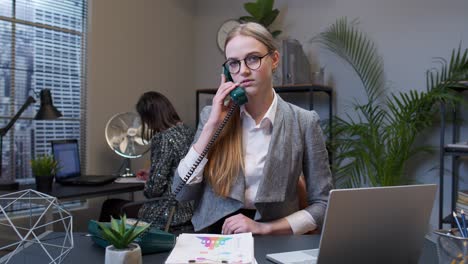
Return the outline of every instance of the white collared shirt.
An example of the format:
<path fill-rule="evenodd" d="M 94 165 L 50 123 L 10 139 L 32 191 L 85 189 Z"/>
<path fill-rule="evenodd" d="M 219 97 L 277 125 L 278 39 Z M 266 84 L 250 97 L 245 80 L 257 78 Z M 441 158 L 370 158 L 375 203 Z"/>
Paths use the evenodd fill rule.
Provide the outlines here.
<path fill-rule="evenodd" d="M 244 160 L 245 192 L 244 208 L 251 209 L 255 209 L 254 203 L 257 191 L 263 175 L 263 170 L 268 154 L 268 150 L 271 139 L 277 108 L 278 99 L 275 91 L 272 103 L 262 119 L 257 125 L 255 121 L 246 110 L 244 105 L 240 107 L 240 112 L 243 132 L 242 139 Z M 305 210 L 301 210 L 285 217 L 295 234 L 301 234 L 307 232 L 316 228 L 316 223 L 312 216 Z M 193 164 L 198 158 L 199 155 L 192 146 L 184 159 L 179 163 L 178 172 L 181 178 L 185 176 Z M 200 183 L 203 179 L 203 170 L 208 160 L 205 157 L 186 184 L 191 184 Z"/>
<path fill-rule="evenodd" d="M 241 106 L 240 110 L 243 134 L 242 137 L 244 161 L 244 171 L 246 187 L 245 190 L 245 208 L 250 209 L 255 209 L 254 203 L 256 194 L 263 175 L 263 169 L 268 153 L 269 144 L 270 144 L 274 121 L 276 115 L 277 103 L 277 97 L 275 92 L 272 103 L 262 119 L 260 121 L 258 125 L 246 110 L 244 105 Z"/>

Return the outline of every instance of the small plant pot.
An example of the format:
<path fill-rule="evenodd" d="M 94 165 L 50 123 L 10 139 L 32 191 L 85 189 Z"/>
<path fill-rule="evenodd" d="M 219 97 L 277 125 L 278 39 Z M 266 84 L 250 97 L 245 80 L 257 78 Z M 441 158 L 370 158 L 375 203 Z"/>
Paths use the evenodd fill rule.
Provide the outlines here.
<path fill-rule="evenodd" d="M 129 244 L 129 247 L 126 249 L 117 249 L 112 245 L 110 245 L 106 247 L 105 259 L 105 264 L 142 264 L 142 256 L 141 249 L 139 245 L 135 243 Z"/>
<path fill-rule="evenodd" d="M 36 190 L 40 192 L 49 193 L 52 191 L 52 187 L 54 176 L 52 175 L 48 175 L 50 176 L 37 176 L 35 177 L 36 181 Z"/>

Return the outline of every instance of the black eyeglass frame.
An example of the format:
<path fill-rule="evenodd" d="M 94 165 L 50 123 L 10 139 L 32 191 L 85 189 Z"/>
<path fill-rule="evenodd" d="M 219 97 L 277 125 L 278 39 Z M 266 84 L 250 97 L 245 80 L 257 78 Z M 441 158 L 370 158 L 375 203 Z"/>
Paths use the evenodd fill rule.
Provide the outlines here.
<path fill-rule="evenodd" d="M 253 54 L 247 55 L 244 59 L 238 60 L 236 60 L 230 59 L 224 62 L 222 65 L 225 68 L 232 74 L 236 74 L 240 72 L 241 66 L 241 61 L 244 61 L 245 66 L 251 70 L 256 70 L 260 68 L 262 63 L 262 59 L 266 57 L 267 56 L 272 54 L 271 50 L 270 52 L 269 52 L 262 56 L 252 55 Z M 259 61 L 259 64 L 256 68 L 252 68 L 247 64 L 246 59 L 253 56 L 258 57 Z M 238 70 L 234 72 L 231 72 L 229 67 L 226 65 L 229 61 L 236 62 L 238 65 Z"/>

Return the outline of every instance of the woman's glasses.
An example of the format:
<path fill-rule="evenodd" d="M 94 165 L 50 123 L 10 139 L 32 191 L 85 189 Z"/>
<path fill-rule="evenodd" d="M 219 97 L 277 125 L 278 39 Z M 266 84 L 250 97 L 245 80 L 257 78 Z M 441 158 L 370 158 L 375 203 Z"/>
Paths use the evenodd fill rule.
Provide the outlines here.
<path fill-rule="evenodd" d="M 231 74 L 236 74 L 240 71 L 241 65 L 241 61 L 244 61 L 245 65 L 251 70 L 256 70 L 261 66 L 261 62 L 263 58 L 271 54 L 271 52 L 268 52 L 268 53 L 262 56 L 254 55 L 248 55 L 248 56 L 241 60 L 230 59 L 223 63 L 223 66 L 226 67 Z"/>

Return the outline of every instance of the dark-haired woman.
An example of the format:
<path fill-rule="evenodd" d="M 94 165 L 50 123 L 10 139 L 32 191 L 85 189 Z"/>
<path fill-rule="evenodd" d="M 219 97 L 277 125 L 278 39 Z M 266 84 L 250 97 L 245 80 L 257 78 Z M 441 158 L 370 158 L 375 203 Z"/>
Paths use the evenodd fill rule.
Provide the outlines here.
<path fill-rule="evenodd" d="M 182 122 L 171 102 L 161 93 L 151 91 L 143 94 L 139 99 L 136 108 L 142 122 L 142 134 L 145 139 L 150 141 L 151 147 L 151 165 L 149 171 L 140 171 L 136 177 L 146 180 L 144 194 L 148 198 L 163 197 L 172 198 L 171 187 L 175 171 L 181 159 L 185 156 L 189 149 L 194 135 L 194 131 Z M 150 222 L 156 227 L 163 229 L 165 228 L 170 210 L 169 199 L 165 199 L 142 204 L 138 212 L 138 218 L 146 222 Z M 186 202 L 178 202 L 168 231 L 174 233 L 189 232 L 193 230 L 191 219 L 193 211 L 193 202 L 190 201 Z M 104 204 L 102 209 L 109 205 Z M 161 212 L 161 208 L 165 208 L 165 210 Z"/>

